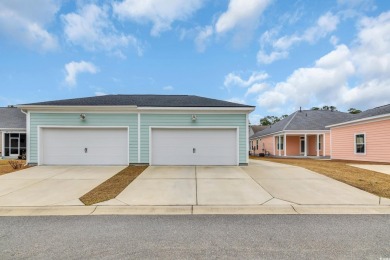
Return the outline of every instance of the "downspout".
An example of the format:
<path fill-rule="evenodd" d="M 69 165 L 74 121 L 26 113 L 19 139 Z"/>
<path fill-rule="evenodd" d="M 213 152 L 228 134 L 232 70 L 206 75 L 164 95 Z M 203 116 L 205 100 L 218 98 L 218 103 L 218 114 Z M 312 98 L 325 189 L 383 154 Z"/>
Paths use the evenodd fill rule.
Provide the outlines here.
<path fill-rule="evenodd" d="M 30 122 L 27 122 L 28 118 L 28 113 L 26 112 L 22 109 L 21 108 L 21 112 L 25 114 L 26 116 L 26 140 L 27 138 L 26 143 L 26 163 L 23 165 L 26 166 L 28 165 L 28 157 L 27 153 L 29 153 L 29 149 L 28 149 L 27 150 L 27 144 L 28 144 L 30 140 L 29 141 L 30 136 L 28 124 Z M 27 137 L 28 135 L 28 139 Z M 29 145 L 28 147 L 29 148 Z"/>

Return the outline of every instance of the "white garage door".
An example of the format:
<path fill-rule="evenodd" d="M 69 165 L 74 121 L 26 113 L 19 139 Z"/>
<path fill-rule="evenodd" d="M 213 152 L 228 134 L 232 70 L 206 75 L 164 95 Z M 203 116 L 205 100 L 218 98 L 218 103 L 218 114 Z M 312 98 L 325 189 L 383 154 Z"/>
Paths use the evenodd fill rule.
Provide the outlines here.
<path fill-rule="evenodd" d="M 47 165 L 124 165 L 128 164 L 128 138 L 127 129 L 87 128 L 42 128 L 41 132 L 40 151 L 40 164 Z"/>
<path fill-rule="evenodd" d="M 152 129 L 151 162 L 152 165 L 237 165 L 237 138 L 236 129 Z"/>

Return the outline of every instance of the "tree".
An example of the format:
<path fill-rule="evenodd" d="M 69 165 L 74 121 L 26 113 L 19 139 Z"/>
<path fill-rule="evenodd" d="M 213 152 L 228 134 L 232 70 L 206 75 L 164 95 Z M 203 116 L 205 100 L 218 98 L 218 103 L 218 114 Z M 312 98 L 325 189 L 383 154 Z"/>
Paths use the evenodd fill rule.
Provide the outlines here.
<path fill-rule="evenodd" d="M 260 120 L 260 125 L 266 126 L 275 124 L 275 123 L 280 121 L 288 116 L 289 115 L 282 115 L 281 117 L 273 116 L 267 116 L 261 119 Z"/>
<path fill-rule="evenodd" d="M 350 108 L 349 110 L 348 108 L 348 112 L 351 114 L 357 114 L 363 112 L 361 110 L 353 108 Z"/>
<path fill-rule="evenodd" d="M 337 108 L 335 106 L 331 106 L 328 108 L 332 111 L 337 111 Z"/>
<path fill-rule="evenodd" d="M 318 107 L 312 107 L 311 110 L 320 110 L 320 108 Z"/>
<path fill-rule="evenodd" d="M 330 107 L 326 105 L 322 107 L 321 110 L 330 110 Z"/>

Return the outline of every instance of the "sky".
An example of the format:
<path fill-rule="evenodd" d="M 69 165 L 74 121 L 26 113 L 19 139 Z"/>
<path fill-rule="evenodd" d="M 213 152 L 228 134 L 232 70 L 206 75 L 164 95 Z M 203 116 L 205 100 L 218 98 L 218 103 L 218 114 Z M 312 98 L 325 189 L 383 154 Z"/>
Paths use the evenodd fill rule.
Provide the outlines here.
<path fill-rule="evenodd" d="M 197 95 L 256 106 L 250 117 L 251 123 L 256 125 L 263 116 L 290 114 L 299 109 L 309 109 L 314 106 L 332 105 L 342 112 L 352 107 L 363 110 L 390 103 L 390 0 L 328 0 L 324 1 L 298 0 L 123 0 L 108 1 L 80 0 L 0 0 L 0 106 L 12 105 L 43 101 L 113 94 L 180 94 Z"/>

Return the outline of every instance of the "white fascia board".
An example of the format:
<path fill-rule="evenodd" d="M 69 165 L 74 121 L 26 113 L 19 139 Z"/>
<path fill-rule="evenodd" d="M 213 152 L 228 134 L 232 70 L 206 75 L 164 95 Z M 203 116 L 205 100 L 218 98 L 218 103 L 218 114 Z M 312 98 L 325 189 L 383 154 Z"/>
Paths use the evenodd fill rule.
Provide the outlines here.
<path fill-rule="evenodd" d="M 0 131 L 26 131 L 26 128 L 0 128 Z"/>
<path fill-rule="evenodd" d="M 250 113 L 250 112 L 254 111 L 255 107 L 138 107 L 138 110 L 141 110 L 142 112 L 147 111 L 188 111 L 186 112 L 194 111 L 198 112 L 205 111 L 205 112 L 212 111 L 235 111 L 246 112 Z"/>
<path fill-rule="evenodd" d="M 330 128 L 332 127 L 335 127 L 347 125 L 353 124 L 364 123 L 371 121 L 379 121 L 387 119 L 390 119 L 390 114 L 384 114 L 382 115 L 374 116 L 360 119 L 348 121 L 336 124 L 325 126 Z"/>
<path fill-rule="evenodd" d="M 93 112 L 129 112 L 133 111 L 134 113 L 137 109 L 137 106 L 46 106 L 36 105 L 38 106 L 20 105 L 22 106 L 17 106 L 18 108 L 30 111 L 39 112 Z"/>
<path fill-rule="evenodd" d="M 276 136 L 286 134 L 294 135 L 315 134 L 321 134 L 328 133 L 331 131 L 329 130 L 284 130 L 286 131 L 282 131 L 274 132 L 269 134 L 258 136 L 249 139 L 252 140 L 253 140 L 261 138 L 268 136 Z"/>

